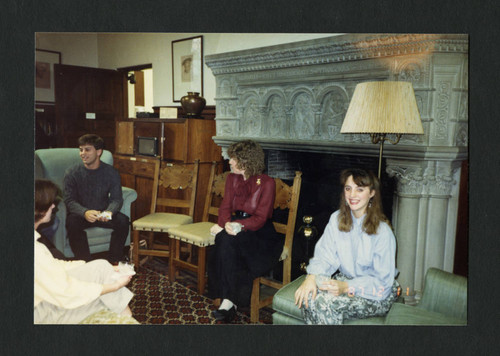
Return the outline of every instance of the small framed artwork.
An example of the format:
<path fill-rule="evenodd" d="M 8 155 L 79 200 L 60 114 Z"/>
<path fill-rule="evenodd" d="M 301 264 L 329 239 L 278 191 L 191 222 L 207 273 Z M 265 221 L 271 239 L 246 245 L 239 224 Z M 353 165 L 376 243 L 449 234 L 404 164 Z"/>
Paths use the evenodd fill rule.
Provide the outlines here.
<path fill-rule="evenodd" d="M 35 49 L 35 101 L 42 102 L 55 102 L 54 81 L 54 64 L 61 64 L 61 52 L 52 51 L 39 49 Z"/>
<path fill-rule="evenodd" d="M 172 41 L 172 72 L 173 94 L 173 102 L 180 102 L 181 97 L 185 96 L 189 92 L 198 92 L 203 97 L 203 36 L 194 37 Z"/>

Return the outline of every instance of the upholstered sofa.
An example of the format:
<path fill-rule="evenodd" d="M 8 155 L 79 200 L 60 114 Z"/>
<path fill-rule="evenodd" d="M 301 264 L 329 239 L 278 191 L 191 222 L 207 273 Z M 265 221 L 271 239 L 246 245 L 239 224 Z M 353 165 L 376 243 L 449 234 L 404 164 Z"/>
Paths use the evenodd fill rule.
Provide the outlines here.
<path fill-rule="evenodd" d="M 434 268 L 430 268 L 426 273 L 422 298 L 417 306 L 406 305 L 400 302 L 394 303 L 387 315 L 363 319 L 346 320 L 345 325 L 467 325 L 467 278 Z M 300 311 L 294 303 L 294 293 L 304 280 L 305 274 L 279 290 L 274 296 L 272 306 L 274 310 L 273 317 L 273 324 L 282 325 L 301 325 L 305 324 Z"/>
<path fill-rule="evenodd" d="M 80 158 L 78 148 L 54 148 L 50 149 L 41 149 L 35 151 L 35 179 L 42 178 L 51 180 L 55 183 L 62 189 L 64 174 L 67 168 L 77 163 L 83 164 Z M 65 224 L 66 212 L 65 204 L 62 200 L 58 205 L 56 215 L 59 221 L 59 225 L 52 241 L 58 250 L 62 252 L 67 257 L 74 257 L 67 237 Z M 111 234 L 111 230 L 97 227 L 86 229 L 91 254 L 108 250 Z M 123 201 L 121 212 L 130 217 L 130 213 L 131 203 L 135 201 L 137 197 L 136 191 L 127 187 L 122 187 Z M 113 159 L 111 152 L 104 150 L 101 157 L 101 161 L 113 165 Z M 130 231 L 126 241 L 126 246 L 130 245 Z"/>

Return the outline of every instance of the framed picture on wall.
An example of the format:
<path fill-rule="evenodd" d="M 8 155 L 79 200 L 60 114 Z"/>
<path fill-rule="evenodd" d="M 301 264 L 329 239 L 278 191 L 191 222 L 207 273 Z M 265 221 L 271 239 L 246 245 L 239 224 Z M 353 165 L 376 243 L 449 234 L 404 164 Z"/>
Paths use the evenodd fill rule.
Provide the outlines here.
<path fill-rule="evenodd" d="M 194 37 L 172 41 L 172 72 L 173 94 L 173 102 L 180 102 L 181 97 L 185 96 L 189 92 L 196 92 L 203 96 L 203 36 Z"/>
<path fill-rule="evenodd" d="M 54 85 L 54 64 L 61 64 L 61 52 L 52 51 L 39 49 L 35 49 L 35 101 L 42 102 L 55 102 Z"/>

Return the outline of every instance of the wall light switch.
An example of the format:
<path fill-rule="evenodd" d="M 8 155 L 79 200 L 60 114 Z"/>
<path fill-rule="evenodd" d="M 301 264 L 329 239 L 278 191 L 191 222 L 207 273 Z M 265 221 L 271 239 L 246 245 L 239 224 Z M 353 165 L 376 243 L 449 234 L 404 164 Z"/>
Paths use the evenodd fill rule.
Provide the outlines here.
<path fill-rule="evenodd" d="M 86 114 L 86 119 L 96 119 L 96 114 L 94 113 L 86 113 L 85 116 Z"/>

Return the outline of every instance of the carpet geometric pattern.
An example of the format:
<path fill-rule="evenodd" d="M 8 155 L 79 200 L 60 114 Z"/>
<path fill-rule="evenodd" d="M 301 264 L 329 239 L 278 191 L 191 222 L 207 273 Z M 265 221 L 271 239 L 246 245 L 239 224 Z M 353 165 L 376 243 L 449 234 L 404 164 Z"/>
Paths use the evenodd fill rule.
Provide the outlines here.
<path fill-rule="evenodd" d="M 213 300 L 197 293 L 196 278 L 188 272 L 180 271 L 179 276 L 175 282 L 171 283 L 168 278 L 167 264 L 162 262 L 157 258 L 152 258 L 145 265 L 141 266 L 127 287 L 135 294 L 129 304 L 134 318 L 142 324 L 219 324 L 212 315 L 212 311 L 216 309 L 213 304 Z M 236 319 L 231 324 L 251 324 L 250 322 L 248 310 L 238 310 Z M 272 324 L 272 308 L 263 308 L 260 312 L 260 324 Z"/>

